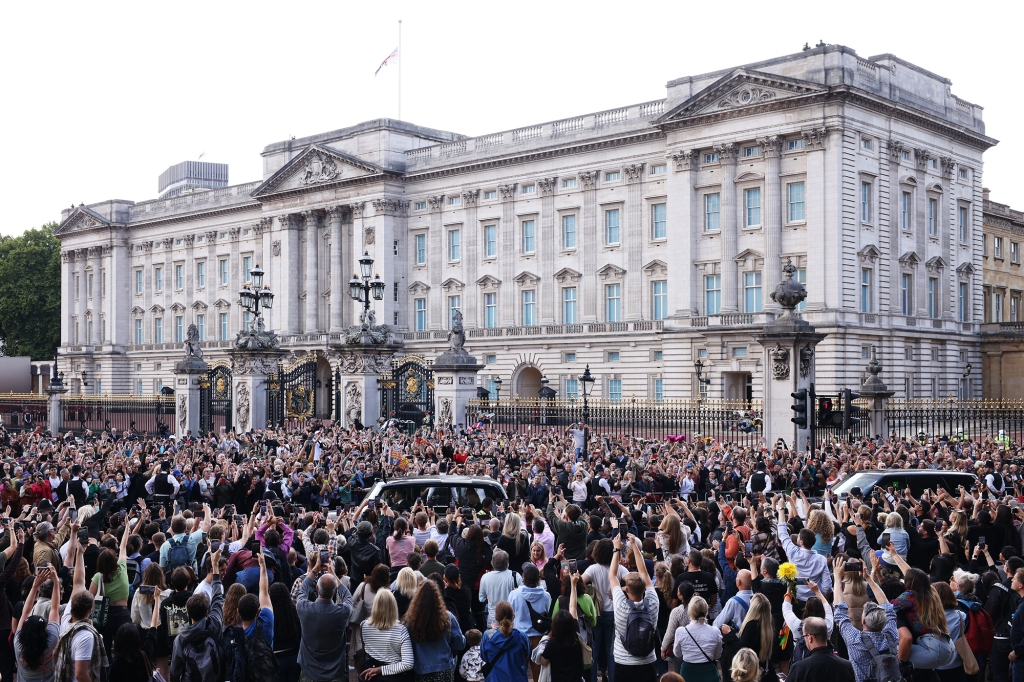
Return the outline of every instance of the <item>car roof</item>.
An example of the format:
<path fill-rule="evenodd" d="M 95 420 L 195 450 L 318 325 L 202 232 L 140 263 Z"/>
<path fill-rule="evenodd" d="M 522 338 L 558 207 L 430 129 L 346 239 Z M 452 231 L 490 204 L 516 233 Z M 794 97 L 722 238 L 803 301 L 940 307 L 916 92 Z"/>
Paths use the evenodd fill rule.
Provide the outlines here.
<path fill-rule="evenodd" d="M 976 476 L 968 472 L 945 469 L 927 469 L 923 470 L 917 469 L 870 469 L 868 470 L 861 470 L 853 472 L 853 474 L 867 474 L 890 475 L 895 474 L 913 476 L 920 476 L 941 474 L 946 475 L 960 475 L 974 477 Z"/>
<path fill-rule="evenodd" d="M 428 483 L 436 485 L 492 484 L 499 486 L 502 485 L 493 478 L 484 476 L 436 475 L 429 475 L 427 476 L 417 476 L 394 478 L 384 483 L 384 486 L 402 484 L 411 484 Z"/>

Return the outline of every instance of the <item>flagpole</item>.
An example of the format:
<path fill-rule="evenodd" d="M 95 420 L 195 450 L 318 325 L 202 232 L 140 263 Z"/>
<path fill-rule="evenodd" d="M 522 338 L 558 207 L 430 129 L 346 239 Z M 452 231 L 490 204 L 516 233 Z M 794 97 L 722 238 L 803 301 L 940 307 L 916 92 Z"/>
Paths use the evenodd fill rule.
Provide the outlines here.
<path fill-rule="evenodd" d="M 398 27 L 398 56 L 399 60 L 398 79 L 398 120 L 401 120 L 401 76 L 403 56 L 401 50 L 401 35 L 402 21 L 400 18 L 398 21 L 399 26 Z"/>

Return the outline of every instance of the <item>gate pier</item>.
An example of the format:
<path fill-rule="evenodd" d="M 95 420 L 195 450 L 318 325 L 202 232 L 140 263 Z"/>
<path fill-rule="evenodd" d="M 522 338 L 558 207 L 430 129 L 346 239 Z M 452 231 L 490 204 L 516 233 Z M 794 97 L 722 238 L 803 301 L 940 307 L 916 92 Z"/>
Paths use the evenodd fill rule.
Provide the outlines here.
<path fill-rule="evenodd" d="M 201 383 L 206 377 L 209 368 L 203 357 L 198 338 L 198 330 L 195 324 L 191 324 L 188 329 L 185 344 L 185 357 L 175 365 L 175 417 L 173 429 L 179 440 L 186 437 L 190 432 L 194 435 L 198 435 L 201 428 L 200 416 L 201 390 Z"/>

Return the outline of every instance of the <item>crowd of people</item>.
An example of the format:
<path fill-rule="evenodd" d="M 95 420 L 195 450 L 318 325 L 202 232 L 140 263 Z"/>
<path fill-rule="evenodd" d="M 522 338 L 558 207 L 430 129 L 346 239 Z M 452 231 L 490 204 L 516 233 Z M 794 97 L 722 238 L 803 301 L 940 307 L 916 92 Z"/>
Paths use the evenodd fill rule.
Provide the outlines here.
<path fill-rule="evenodd" d="M 0 431 L 0 681 L 350 682 L 583 682 L 772 682 L 832 674 L 841 682 L 1024 682 L 1024 508 L 1017 445 L 1005 437 L 835 440 L 808 454 L 779 443 L 755 448 L 703 439 L 673 438 L 659 441 L 590 432 L 584 425 L 511 434 L 492 427 L 462 431 L 347 430 L 313 421 L 289 429 L 167 438 L 112 432 L 73 434 Z M 977 485 L 956 490 L 850 490 L 836 496 L 834 485 L 858 471 L 893 468 L 954 470 L 975 475 Z M 434 489 L 459 490 L 437 506 Z"/>

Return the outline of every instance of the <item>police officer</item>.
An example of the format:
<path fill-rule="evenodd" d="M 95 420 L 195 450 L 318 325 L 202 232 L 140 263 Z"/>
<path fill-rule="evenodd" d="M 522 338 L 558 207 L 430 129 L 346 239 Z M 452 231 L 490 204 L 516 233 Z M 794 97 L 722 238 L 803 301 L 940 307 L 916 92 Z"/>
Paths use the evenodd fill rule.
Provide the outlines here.
<path fill-rule="evenodd" d="M 769 492 L 771 489 L 771 479 L 767 475 L 765 471 L 765 466 L 763 461 L 758 461 L 755 472 L 749 477 L 746 488 L 747 493 L 758 494 L 762 492 Z"/>
<path fill-rule="evenodd" d="M 147 482 L 145 487 L 147 492 L 152 496 L 155 504 L 164 506 L 169 514 L 174 513 L 170 506 L 172 499 L 177 495 L 180 485 L 178 481 L 170 474 L 171 466 L 170 461 L 165 460 L 161 462 L 161 471 L 156 474 Z"/>
<path fill-rule="evenodd" d="M 995 468 L 994 461 L 990 460 L 986 462 L 985 468 L 988 472 L 985 478 L 986 487 L 995 495 L 1001 496 L 1005 489 L 1005 484 L 1002 476 Z"/>

